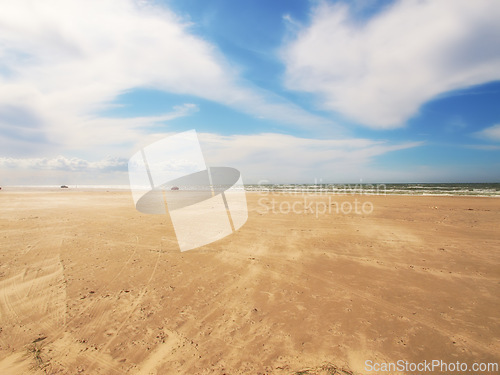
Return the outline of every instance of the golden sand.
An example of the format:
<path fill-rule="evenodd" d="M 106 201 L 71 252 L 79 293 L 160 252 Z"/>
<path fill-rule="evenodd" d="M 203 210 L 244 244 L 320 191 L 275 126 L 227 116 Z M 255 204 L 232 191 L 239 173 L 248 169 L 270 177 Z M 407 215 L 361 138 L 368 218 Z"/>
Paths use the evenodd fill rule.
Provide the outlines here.
<path fill-rule="evenodd" d="M 198 249 L 180 253 L 168 215 L 145 215 L 136 211 L 128 192 L 79 192 L 71 190 L 52 192 L 0 192 L 0 373 L 109 374 L 290 374 L 309 369 L 309 373 L 319 373 L 324 364 L 363 374 L 366 361 L 385 363 L 403 360 L 415 363 L 437 359 L 446 362 L 500 362 L 500 199 L 469 197 L 333 196 L 336 202 L 371 202 L 374 212 L 336 212 L 331 196 L 308 196 L 307 201 L 323 202 L 330 212 L 312 212 L 311 206 L 302 212 L 280 212 L 305 197 L 248 195 L 249 221 L 233 235 Z"/>

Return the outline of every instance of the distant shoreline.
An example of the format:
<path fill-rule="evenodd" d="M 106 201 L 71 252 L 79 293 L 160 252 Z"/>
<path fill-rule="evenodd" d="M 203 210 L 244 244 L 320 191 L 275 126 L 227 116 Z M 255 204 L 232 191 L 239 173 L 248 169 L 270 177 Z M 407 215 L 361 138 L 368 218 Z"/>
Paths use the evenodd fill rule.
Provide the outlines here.
<path fill-rule="evenodd" d="M 301 195 L 346 195 L 379 196 L 389 195 L 394 196 L 451 196 L 482 197 L 500 198 L 500 183 L 470 183 L 466 184 L 452 183 L 430 184 L 307 184 L 289 184 L 263 185 L 249 184 L 244 186 L 247 193 L 290 195 L 296 196 Z M 62 191 L 85 192 L 129 192 L 131 188 L 127 185 L 63 185 L 59 186 L 51 185 L 25 186 L 3 186 L 0 192 L 58 192 Z M 60 187 L 67 186 L 67 188 Z"/>

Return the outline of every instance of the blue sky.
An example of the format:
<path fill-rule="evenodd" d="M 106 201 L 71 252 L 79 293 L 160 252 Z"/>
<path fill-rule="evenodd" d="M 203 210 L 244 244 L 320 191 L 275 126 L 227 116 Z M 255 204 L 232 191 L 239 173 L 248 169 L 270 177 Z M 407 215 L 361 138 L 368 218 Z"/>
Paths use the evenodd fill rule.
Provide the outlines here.
<path fill-rule="evenodd" d="M 207 164 L 240 168 L 245 182 L 350 182 L 500 182 L 500 5 L 494 0 L 378 1 L 232 0 L 122 0 L 84 1 L 50 0 L 42 2 L 23 0 L 12 2 L 2 1 L 0 17 L 0 185 L 33 184 L 127 184 L 127 160 L 140 147 L 168 135 L 196 128 Z"/>

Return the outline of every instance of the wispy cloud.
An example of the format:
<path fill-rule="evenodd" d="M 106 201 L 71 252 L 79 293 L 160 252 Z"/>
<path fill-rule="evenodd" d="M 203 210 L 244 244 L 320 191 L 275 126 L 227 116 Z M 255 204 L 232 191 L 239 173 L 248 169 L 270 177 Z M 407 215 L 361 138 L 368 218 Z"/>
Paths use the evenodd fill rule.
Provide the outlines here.
<path fill-rule="evenodd" d="M 199 110 L 196 105 L 189 103 L 173 107 L 171 111 L 158 116 L 129 117 L 119 118 L 101 117 L 95 114 L 69 115 L 65 116 L 55 113 L 45 113 L 52 118 L 52 123 L 41 113 L 36 113 L 23 106 L 0 105 L 0 131 L 1 155 L 7 155 L 13 157 L 23 157 L 39 155 L 50 155 L 59 152 L 79 150 L 91 150 L 91 153 L 100 153 L 109 154 L 113 152 L 123 153 L 124 149 L 130 148 L 138 139 L 142 139 L 149 130 L 155 128 L 160 124 L 181 117 L 187 116 Z"/>
<path fill-rule="evenodd" d="M 213 133 L 198 133 L 208 166 L 231 166 L 240 169 L 246 183 L 256 183 L 262 180 L 270 180 L 274 182 L 314 182 L 314 178 L 337 182 L 354 181 L 367 177 L 373 177 L 374 173 L 371 163 L 375 157 L 396 151 L 421 146 L 422 142 L 407 142 L 395 143 L 365 139 L 312 139 L 274 133 L 266 133 L 251 135 L 237 135 L 225 136 Z M 77 173 L 81 181 L 83 175 L 86 181 L 99 181 L 110 184 L 127 184 L 126 173 L 109 173 L 113 172 L 125 172 L 127 168 L 127 160 L 120 158 L 109 158 L 93 161 L 72 157 L 59 156 L 52 158 L 0 158 L 0 170 L 11 176 L 10 183 L 21 183 L 30 178 L 33 171 L 64 171 L 70 173 L 63 175 L 66 180 L 79 181 L 71 177 L 71 173 Z M 47 183 L 60 183 L 61 174 L 54 174 L 55 178 L 52 182 L 44 178 Z"/>
<path fill-rule="evenodd" d="M 127 167 L 127 160 L 122 158 L 110 157 L 97 161 L 89 161 L 75 157 L 69 158 L 60 155 L 54 158 L 0 158 L 0 169 L 16 169 L 39 170 L 51 170 L 74 171 L 97 172 L 125 171 Z"/>
<path fill-rule="evenodd" d="M 500 79 L 500 45 L 497 40 L 500 33 L 500 3 L 487 0 L 447 0 L 433 1 L 401 0 L 366 22 L 355 20 L 347 5 L 322 3 L 314 10 L 310 26 L 301 29 L 296 38 L 283 51 L 283 59 L 287 66 L 286 83 L 289 88 L 318 94 L 323 108 L 338 112 L 370 127 L 377 128 L 392 128 L 404 125 L 406 120 L 417 113 L 420 106 L 440 93 Z"/>
<path fill-rule="evenodd" d="M 365 175 L 373 176 L 371 162 L 378 156 L 405 149 L 421 146 L 423 142 L 405 142 L 395 143 L 386 141 L 354 138 L 350 139 L 311 139 L 282 134 L 266 133 L 251 135 L 241 135 L 223 136 L 216 134 L 201 133 L 199 137 L 209 165 L 229 165 L 234 166 L 241 170 L 246 178 L 255 183 L 263 179 L 271 180 L 275 182 L 314 182 L 315 178 L 321 178 L 325 181 L 349 181 L 358 180 Z"/>
<path fill-rule="evenodd" d="M 490 127 L 486 128 L 479 132 L 476 132 L 474 135 L 480 138 L 481 138 L 492 141 L 500 142 L 500 124 L 497 124 Z"/>

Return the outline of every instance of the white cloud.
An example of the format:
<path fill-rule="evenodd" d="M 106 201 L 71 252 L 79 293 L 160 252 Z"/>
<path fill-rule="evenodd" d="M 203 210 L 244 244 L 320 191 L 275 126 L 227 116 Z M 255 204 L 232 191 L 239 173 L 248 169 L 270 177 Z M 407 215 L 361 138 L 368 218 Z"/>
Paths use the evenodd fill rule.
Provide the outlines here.
<path fill-rule="evenodd" d="M 420 142 L 393 143 L 363 139 L 309 139 L 274 133 L 267 133 L 251 135 L 235 135 L 227 136 L 211 133 L 198 133 L 207 166 L 228 166 L 240 169 L 245 183 L 257 183 L 262 180 L 269 180 L 273 182 L 308 182 L 313 183 L 315 179 L 327 182 L 341 182 L 384 178 L 370 166 L 375 157 L 395 151 L 420 146 Z M 31 184 L 57 184 L 70 180 L 72 184 L 93 183 L 97 181 L 107 184 L 128 184 L 126 170 L 128 161 L 120 158 L 107 158 L 96 161 L 58 156 L 53 158 L 0 158 L 0 168 L 3 172 L 3 184 L 22 184 L 29 180 Z M 46 174 L 51 171 L 62 171 L 66 174 Z"/>
<path fill-rule="evenodd" d="M 365 22 L 354 20 L 347 5 L 322 3 L 313 11 L 311 25 L 301 29 L 296 38 L 283 51 L 283 57 L 287 67 L 286 83 L 289 88 L 319 94 L 323 108 L 339 112 L 372 128 L 391 128 L 402 126 L 406 120 L 417 113 L 420 106 L 437 95 L 452 90 L 500 79 L 500 45 L 497 40 L 500 33 L 500 2 L 487 0 L 436 0 L 432 1 L 402 0 Z"/>
<path fill-rule="evenodd" d="M 482 138 L 493 141 L 499 141 L 500 143 L 500 124 L 497 124 L 490 127 L 486 128 L 479 132 L 475 133 L 475 135 L 481 138 Z"/>
<path fill-rule="evenodd" d="M 78 116 L 74 115 L 68 116 L 52 113 L 52 123 L 48 123 L 43 114 L 29 109 L 22 105 L 14 106 L 0 104 L 0 139 L 2 154 L 15 157 L 51 154 L 68 150 L 91 150 L 92 154 L 108 154 L 112 153 L 123 154 L 124 147 L 130 149 L 134 143 L 145 137 L 145 132 L 157 126 L 163 122 L 192 114 L 199 110 L 196 105 L 188 103 L 174 107 L 172 111 L 158 116 L 133 117 L 119 118 L 101 117 L 91 114 Z M 129 148 L 123 145 L 128 144 Z"/>
<path fill-rule="evenodd" d="M 326 123 L 324 119 L 310 114 L 280 97 L 254 87 L 240 79 L 237 73 L 225 60 L 214 46 L 201 38 L 191 34 L 188 25 L 166 8 L 146 2 L 135 2 L 131 0 L 48 0 L 44 1 L 28 0 L 11 1 L 0 0 L 0 121 L 1 141 L 8 142 L 17 139 L 19 146 L 29 149 L 18 139 L 20 131 L 24 142 L 32 140 L 31 144 L 43 143 L 52 147 L 58 145 L 66 148 L 81 149 L 89 145 L 83 141 L 91 136 L 100 143 L 107 141 L 111 144 L 136 138 L 138 134 L 136 127 L 131 121 L 121 123 L 122 134 L 109 131 L 118 127 L 118 119 L 96 118 L 96 113 L 110 105 L 121 93 L 134 88 L 151 88 L 178 94 L 189 94 L 221 103 L 247 113 L 293 124 L 316 125 Z M 5 110 L 31 116 L 28 127 L 13 129 L 9 118 L 1 117 Z M 153 123 L 158 120 L 154 118 L 148 122 Z M 187 111 L 179 115 L 191 113 Z"/>
<path fill-rule="evenodd" d="M 160 123 L 181 117 L 187 116 L 198 111 L 198 107 L 190 102 L 174 107 L 172 112 L 156 116 L 117 118 L 111 118 L 91 116 L 81 117 L 74 123 L 72 127 L 61 130 L 59 134 L 65 133 L 65 139 L 68 145 L 91 146 L 94 148 L 100 146 L 110 146 L 110 144 L 121 144 L 125 142 L 137 141 L 138 138 L 142 137 L 145 130 L 152 128 Z M 100 137 L 95 137 L 97 133 Z"/>
<path fill-rule="evenodd" d="M 350 139 L 310 139 L 275 133 L 267 133 L 251 135 L 241 135 L 223 136 L 216 134 L 201 133 L 199 136 L 208 166 L 231 166 L 239 169 L 243 173 L 244 181 L 256 183 L 260 180 L 265 179 L 275 182 L 308 182 L 313 183 L 315 179 L 326 181 L 357 181 L 365 176 L 374 177 L 371 163 L 375 157 L 395 151 L 420 146 L 423 142 L 415 142 L 391 143 L 384 141 L 354 138 Z"/>
<path fill-rule="evenodd" d="M 78 158 L 73 157 L 69 158 L 61 155 L 53 158 L 10 158 L 0 157 L 0 169 L 17 169 L 40 170 L 53 170 L 76 171 L 94 172 L 125 171 L 127 167 L 127 160 L 122 158 L 110 157 L 97 161 L 93 162 Z"/>

